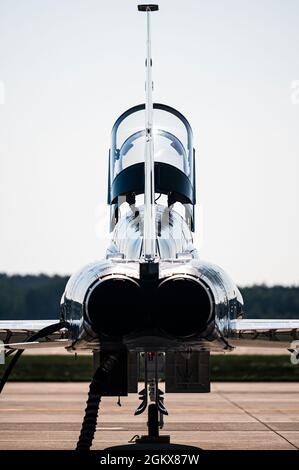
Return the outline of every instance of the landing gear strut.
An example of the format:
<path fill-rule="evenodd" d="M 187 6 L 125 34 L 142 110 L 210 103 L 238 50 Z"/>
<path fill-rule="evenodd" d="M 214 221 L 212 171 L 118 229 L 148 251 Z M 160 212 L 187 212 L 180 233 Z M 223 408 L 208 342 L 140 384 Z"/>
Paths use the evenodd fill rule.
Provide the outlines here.
<path fill-rule="evenodd" d="M 158 413 L 157 406 L 154 404 L 150 404 L 148 407 L 148 424 L 147 422 L 148 430 L 148 437 L 151 438 L 155 438 L 159 437 L 159 426 Z"/>
<path fill-rule="evenodd" d="M 160 363 L 163 363 L 163 357 L 161 353 L 144 353 L 144 388 L 139 392 L 141 403 L 135 412 L 135 416 L 144 412 L 147 407 L 148 409 L 148 420 L 147 424 L 148 430 L 148 434 L 137 438 L 134 443 L 139 444 L 166 443 L 170 443 L 170 436 L 166 435 L 160 436 L 158 431 L 164 426 L 164 415 L 169 415 L 164 405 L 163 391 L 159 389 L 159 379 Z M 151 402 L 148 406 L 148 396 Z"/>

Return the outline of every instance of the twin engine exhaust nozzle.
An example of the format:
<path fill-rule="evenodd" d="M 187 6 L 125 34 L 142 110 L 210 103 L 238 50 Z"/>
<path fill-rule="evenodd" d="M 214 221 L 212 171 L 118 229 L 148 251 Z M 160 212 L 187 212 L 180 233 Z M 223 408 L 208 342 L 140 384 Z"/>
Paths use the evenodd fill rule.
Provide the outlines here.
<path fill-rule="evenodd" d="M 205 330 L 213 316 L 213 300 L 209 288 L 197 278 L 187 275 L 176 274 L 169 277 L 152 282 L 146 282 L 128 277 L 124 275 L 109 275 L 99 280 L 91 287 L 85 300 L 85 318 L 95 333 L 109 337 L 122 337 L 134 333 L 149 334 L 154 330 L 160 330 L 162 334 L 178 338 L 184 338 L 195 336 Z"/>

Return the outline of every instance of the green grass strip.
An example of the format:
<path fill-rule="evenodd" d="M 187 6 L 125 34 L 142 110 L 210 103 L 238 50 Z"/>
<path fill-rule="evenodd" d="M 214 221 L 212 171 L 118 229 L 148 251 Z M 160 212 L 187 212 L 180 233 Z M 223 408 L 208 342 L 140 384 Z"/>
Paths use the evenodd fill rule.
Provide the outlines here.
<path fill-rule="evenodd" d="M 299 366 L 292 365 L 288 356 L 252 355 L 237 356 L 213 355 L 211 358 L 211 381 L 245 381 L 249 382 L 254 381 L 266 381 L 264 382 L 279 381 L 288 382 L 299 381 Z M 60 382 L 77 381 L 89 381 L 92 375 L 92 356 L 77 356 L 77 360 L 74 355 L 66 356 L 28 356 L 21 357 L 10 378 L 10 381 L 56 381 Z M 4 370 L 4 366 L 0 365 L 0 375 Z"/>

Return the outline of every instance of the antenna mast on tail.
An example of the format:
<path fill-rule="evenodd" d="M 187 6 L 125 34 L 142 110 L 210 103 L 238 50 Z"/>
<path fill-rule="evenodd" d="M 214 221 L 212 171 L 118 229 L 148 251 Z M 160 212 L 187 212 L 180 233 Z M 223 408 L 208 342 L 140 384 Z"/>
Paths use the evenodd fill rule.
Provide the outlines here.
<path fill-rule="evenodd" d="M 145 64 L 146 68 L 146 92 L 145 115 L 145 128 L 146 132 L 145 153 L 145 176 L 144 203 L 144 223 L 143 254 L 145 261 L 154 261 L 156 254 L 156 232 L 155 209 L 155 192 L 154 169 L 154 153 L 153 130 L 153 106 L 152 93 L 153 89 L 152 72 L 151 43 L 151 32 L 150 15 L 152 11 L 156 11 L 159 9 L 158 5 L 147 4 L 143 5 L 138 5 L 138 10 L 141 11 L 146 12 L 147 18 L 147 32 L 146 55 L 146 60 Z"/>

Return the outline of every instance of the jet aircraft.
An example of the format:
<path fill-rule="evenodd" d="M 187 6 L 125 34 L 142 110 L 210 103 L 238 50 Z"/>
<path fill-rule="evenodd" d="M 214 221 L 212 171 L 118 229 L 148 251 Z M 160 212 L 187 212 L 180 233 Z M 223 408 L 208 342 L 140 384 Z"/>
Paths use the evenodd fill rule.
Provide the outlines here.
<path fill-rule="evenodd" d="M 209 362 L 210 351 L 230 351 L 240 345 L 289 347 L 291 342 L 299 338 L 299 320 L 252 320 L 244 318 L 242 295 L 233 281 L 220 267 L 202 260 L 194 244 L 196 192 L 196 157 L 191 126 L 185 116 L 169 105 L 153 102 L 151 39 L 151 16 L 159 5 L 138 5 L 138 10 L 145 13 L 147 26 L 146 47 L 146 90 L 145 103 L 136 105 L 122 113 L 113 125 L 109 155 L 107 201 L 110 208 L 110 229 L 112 237 L 105 259 L 91 263 L 70 277 L 61 300 L 60 320 L 0 321 L 0 335 L 7 356 L 13 355 L 1 380 L 1 391 L 16 361 L 25 349 L 59 347 L 72 351 L 89 350 L 94 354 L 94 375 L 90 385 L 85 415 L 77 446 L 78 450 L 90 449 L 95 432 L 100 401 L 103 396 L 125 396 L 130 392 L 138 393 L 138 380 L 141 368 L 145 386 L 139 392 L 140 403 L 134 414 L 148 410 L 148 435 L 137 439 L 137 444 L 152 442 L 169 442 L 169 436 L 158 436 L 167 412 L 163 393 L 159 384 L 165 376 L 165 392 L 206 392 L 210 391 Z"/>

